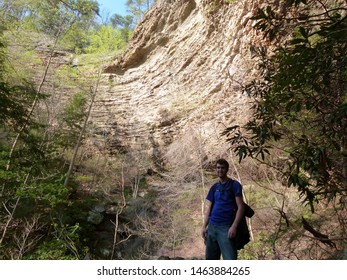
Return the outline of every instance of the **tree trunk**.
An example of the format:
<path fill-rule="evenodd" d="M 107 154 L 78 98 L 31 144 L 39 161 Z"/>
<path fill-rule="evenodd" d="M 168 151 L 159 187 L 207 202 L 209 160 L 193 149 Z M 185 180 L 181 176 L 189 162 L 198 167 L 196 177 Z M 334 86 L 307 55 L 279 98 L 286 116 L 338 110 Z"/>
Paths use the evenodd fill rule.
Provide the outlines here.
<path fill-rule="evenodd" d="M 98 88 L 101 74 L 101 70 L 99 70 L 98 76 L 94 90 L 92 93 L 91 101 L 89 107 L 88 112 L 86 117 L 82 128 L 80 132 L 79 137 L 75 146 L 73 156 L 70 162 L 69 168 L 64 182 L 64 186 L 65 188 L 68 184 L 76 159 L 79 147 L 80 147 L 82 140 L 82 138 L 86 128 L 88 120 L 90 116 L 91 110 L 93 106 L 95 98 Z"/>

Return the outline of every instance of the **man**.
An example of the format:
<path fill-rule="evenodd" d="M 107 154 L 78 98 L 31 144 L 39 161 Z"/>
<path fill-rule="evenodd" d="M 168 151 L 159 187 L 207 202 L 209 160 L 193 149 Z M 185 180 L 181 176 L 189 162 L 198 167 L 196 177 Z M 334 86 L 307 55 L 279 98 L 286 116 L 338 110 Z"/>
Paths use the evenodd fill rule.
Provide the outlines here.
<path fill-rule="evenodd" d="M 203 228 L 202 228 L 201 233 L 206 242 L 206 260 L 219 260 L 222 254 L 223 260 L 237 260 L 237 251 L 234 240 L 237 231 L 237 227 L 243 217 L 244 209 L 244 204 L 242 194 L 242 187 L 239 182 L 228 177 L 229 163 L 224 159 L 219 159 L 216 163 L 216 171 L 219 178 L 219 182 L 213 185 L 210 189 L 206 198 L 206 208 Z"/>

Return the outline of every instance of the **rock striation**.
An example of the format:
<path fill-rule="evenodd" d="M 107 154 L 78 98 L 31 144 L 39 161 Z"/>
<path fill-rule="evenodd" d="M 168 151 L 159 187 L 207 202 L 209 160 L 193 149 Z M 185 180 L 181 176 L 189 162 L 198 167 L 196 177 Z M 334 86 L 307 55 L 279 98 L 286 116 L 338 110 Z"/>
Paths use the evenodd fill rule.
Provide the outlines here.
<path fill-rule="evenodd" d="M 217 136 L 228 125 L 246 119 L 250 101 L 242 94 L 241 85 L 252 79 L 256 72 L 255 63 L 252 59 L 251 46 L 257 46 L 261 40 L 252 27 L 254 23 L 251 18 L 262 1 L 186 0 L 158 0 L 135 29 L 132 40 L 124 54 L 113 61 L 105 68 L 92 112 L 91 121 L 99 129 L 98 134 L 107 140 L 109 150 L 118 149 L 147 151 L 151 156 L 156 157 L 170 144 L 191 129 L 198 129 L 203 141 L 208 141 L 212 149 L 215 144 L 212 139 L 218 140 Z"/>

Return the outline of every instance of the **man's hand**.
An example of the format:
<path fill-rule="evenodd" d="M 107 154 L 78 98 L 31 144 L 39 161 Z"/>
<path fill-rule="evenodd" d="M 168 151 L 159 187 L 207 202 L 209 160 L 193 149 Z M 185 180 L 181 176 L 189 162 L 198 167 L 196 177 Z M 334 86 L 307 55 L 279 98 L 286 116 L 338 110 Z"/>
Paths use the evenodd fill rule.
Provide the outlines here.
<path fill-rule="evenodd" d="M 237 227 L 233 225 L 229 228 L 228 233 L 228 238 L 231 239 L 235 237 L 236 237 Z"/>

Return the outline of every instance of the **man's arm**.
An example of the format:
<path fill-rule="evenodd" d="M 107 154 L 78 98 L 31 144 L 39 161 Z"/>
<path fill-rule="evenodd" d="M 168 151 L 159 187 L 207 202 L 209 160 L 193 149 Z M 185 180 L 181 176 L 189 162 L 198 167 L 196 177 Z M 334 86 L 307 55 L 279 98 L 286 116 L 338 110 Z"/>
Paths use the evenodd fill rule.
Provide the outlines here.
<path fill-rule="evenodd" d="M 237 208 L 237 210 L 234 221 L 230 228 L 229 229 L 228 234 L 228 238 L 234 238 L 236 235 L 237 227 L 241 220 L 244 214 L 244 202 L 242 196 L 236 196 L 235 198 L 238 210 Z"/>
<path fill-rule="evenodd" d="M 205 238 L 207 232 L 207 228 L 209 221 L 210 214 L 211 208 L 212 203 L 208 200 L 207 201 L 206 199 L 205 204 L 204 221 L 203 226 L 201 230 L 201 234 L 202 238 Z"/>

